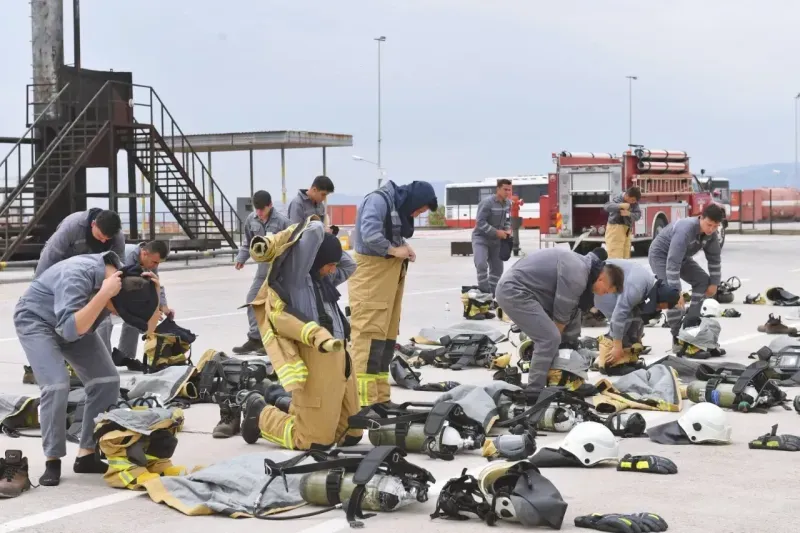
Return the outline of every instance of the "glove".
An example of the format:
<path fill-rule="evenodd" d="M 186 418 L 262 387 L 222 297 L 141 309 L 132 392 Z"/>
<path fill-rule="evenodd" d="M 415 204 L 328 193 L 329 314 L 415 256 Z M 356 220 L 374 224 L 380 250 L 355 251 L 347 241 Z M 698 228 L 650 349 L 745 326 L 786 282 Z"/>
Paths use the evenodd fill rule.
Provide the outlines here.
<path fill-rule="evenodd" d="M 574 519 L 574 525 L 580 528 L 594 529 L 600 531 L 616 533 L 642 533 L 643 531 L 639 526 L 638 522 L 624 515 L 618 514 L 608 514 L 604 515 L 598 514 L 579 516 Z"/>
<path fill-rule="evenodd" d="M 320 345 L 319 350 L 324 353 L 332 352 L 336 352 L 344 350 L 344 341 L 340 339 L 334 339 L 329 339 L 325 341 Z"/>
<path fill-rule="evenodd" d="M 792 435 L 776 435 L 778 426 L 777 424 L 772 427 L 771 433 L 766 434 L 750 442 L 748 447 L 751 449 L 777 450 L 784 451 L 800 451 L 800 437 Z"/>
<path fill-rule="evenodd" d="M 653 455 L 642 455 L 634 456 L 630 454 L 626 454 L 620 461 L 617 467 L 617 471 L 641 472 L 663 474 L 676 474 L 678 470 L 674 462 L 667 458 Z"/>
<path fill-rule="evenodd" d="M 651 532 L 662 532 L 667 530 L 668 526 L 665 520 L 657 514 L 651 513 L 635 513 L 637 514 L 626 515 L 626 517 L 630 519 L 638 525 L 642 532 L 646 533 Z"/>

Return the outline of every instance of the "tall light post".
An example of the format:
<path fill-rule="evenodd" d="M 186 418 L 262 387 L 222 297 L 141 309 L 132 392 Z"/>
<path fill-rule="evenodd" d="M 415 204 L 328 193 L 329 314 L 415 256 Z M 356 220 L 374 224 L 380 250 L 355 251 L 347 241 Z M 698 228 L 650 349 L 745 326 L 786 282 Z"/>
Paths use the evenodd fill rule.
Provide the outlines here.
<path fill-rule="evenodd" d="M 800 99 L 800 92 L 794 98 L 794 115 L 795 137 L 794 143 L 795 153 L 794 170 L 793 179 L 793 183 L 797 183 L 798 173 L 798 108 L 798 99 Z"/>
<path fill-rule="evenodd" d="M 378 43 L 378 119 L 377 142 L 377 166 L 379 171 L 378 186 L 380 188 L 382 181 L 382 173 L 380 172 L 382 168 L 381 163 L 381 145 L 382 141 L 381 132 L 381 43 L 386 41 L 386 36 L 381 36 L 373 39 Z"/>
<path fill-rule="evenodd" d="M 629 81 L 629 145 L 633 144 L 632 143 L 632 83 L 634 80 L 638 80 L 638 76 L 625 76 Z"/>
<path fill-rule="evenodd" d="M 376 166 L 379 173 L 378 183 L 378 187 L 382 186 L 381 185 L 382 179 L 386 178 L 387 173 L 385 169 L 378 163 L 364 158 L 357 155 L 353 155 L 352 158 L 357 161 L 365 162 Z"/>

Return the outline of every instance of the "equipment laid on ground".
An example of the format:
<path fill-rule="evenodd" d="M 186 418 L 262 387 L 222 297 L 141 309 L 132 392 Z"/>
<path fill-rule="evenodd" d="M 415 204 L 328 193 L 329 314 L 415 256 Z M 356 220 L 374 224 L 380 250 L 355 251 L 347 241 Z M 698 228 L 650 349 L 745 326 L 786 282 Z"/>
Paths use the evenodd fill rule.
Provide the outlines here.
<path fill-rule="evenodd" d="M 749 443 L 749 449 L 777 450 L 782 451 L 800 451 L 800 437 L 793 435 L 777 435 L 777 431 L 778 425 L 776 424 L 771 427 L 771 432 L 764 435 L 754 440 Z"/>
<path fill-rule="evenodd" d="M 798 336 L 798 332 L 796 328 L 787 326 L 782 323 L 781 316 L 776 316 L 770 313 L 767 322 L 763 325 L 758 326 L 757 330 L 762 333 L 783 335 Z"/>
<path fill-rule="evenodd" d="M 492 294 L 483 292 L 476 286 L 461 286 L 461 299 L 463 307 L 463 318 L 470 320 L 483 320 L 495 318 L 495 314 L 491 312 L 494 299 Z"/>
<path fill-rule="evenodd" d="M 766 299 L 759 293 L 755 294 L 749 294 L 745 296 L 744 302 L 745 304 L 762 305 L 766 305 Z"/>
<path fill-rule="evenodd" d="M 749 357 L 757 357 L 759 360 L 768 362 L 769 367 L 768 371 L 769 377 L 776 379 L 787 379 L 791 378 L 800 371 L 800 341 L 794 341 L 783 338 L 779 338 L 771 342 L 769 346 L 764 346 Z"/>
<path fill-rule="evenodd" d="M 719 336 L 721 332 L 721 327 L 718 321 L 713 318 L 703 318 L 699 319 L 699 325 L 693 326 L 685 324 L 679 332 L 677 337 L 678 347 L 675 355 L 681 357 L 683 356 L 695 359 L 707 359 L 713 357 L 719 357 L 725 354 L 725 350 L 721 349 L 719 343 Z"/>
<path fill-rule="evenodd" d="M 620 460 L 617 471 L 638 472 L 665 474 L 676 474 L 678 469 L 674 462 L 667 458 L 653 455 L 639 455 L 635 456 L 627 454 Z"/>
<path fill-rule="evenodd" d="M 493 439 L 487 439 L 482 448 L 482 455 L 491 461 L 497 459 L 512 460 L 523 460 L 533 455 L 536 450 L 536 444 L 534 436 L 530 433 L 526 431 L 519 435 L 507 434 L 501 435 Z"/>
<path fill-rule="evenodd" d="M 668 530 L 668 525 L 664 519 L 655 513 L 643 512 L 645 513 L 625 514 L 596 514 L 579 516 L 574 519 L 575 526 L 580 528 L 593 529 L 604 532 L 625 533 L 662 532 Z"/>
<path fill-rule="evenodd" d="M 649 428 L 647 432 L 650 439 L 661 444 L 729 444 L 731 440 L 732 427 L 728 424 L 725 412 L 719 406 L 706 402 L 695 404 L 676 421 Z"/>
<path fill-rule="evenodd" d="M 23 454 L 22 450 L 6 450 L 3 458 L 0 458 L 0 499 L 14 498 L 19 496 L 24 492 L 29 491 L 32 485 L 29 478 L 29 470 L 28 459 Z"/>
<path fill-rule="evenodd" d="M 715 318 L 720 316 L 721 310 L 720 303 L 715 299 L 707 298 L 702 301 L 700 315 L 702 317 Z"/>
<path fill-rule="evenodd" d="M 278 379 L 271 363 L 262 359 L 241 359 L 227 356 L 224 352 L 217 352 L 212 349 L 204 353 L 198 365 L 199 372 L 196 378 L 196 386 L 198 393 L 198 402 L 213 402 L 215 393 L 219 392 L 233 394 L 241 390 L 254 390 L 264 394 L 265 386 Z"/>
<path fill-rule="evenodd" d="M 706 402 L 722 407 L 744 412 L 760 407 L 767 408 L 778 405 L 782 405 L 787 401 L 786 393 L 782 391 L 775 380 L 769 377 L 770 364 L 765 361 L 756 361 L 743 370 L 736 369 L 730 370 L 722 368 L 718 369 L 717 373 L 709 374 L 707 381 L 692 381 L 687 388 L 687 397 L 692 401 L 699 404 Z"/>
<path fill-rule="evenodd" d="M 496 525 L 498 520 L 520 523 L 528 527 L 547 526 L 553 529 L 560 529 L 568 506 L 556 487 L 529 462 L 525 461 L 512 462 L 504 461 L 493 461 L 474 474 L 467 474 L 467 469 L 463 470 L 460 477 L 449 480 L 440 492 L 435 511 L 430 515 L 432 519 L 441 518 L 460 521 L 469 519 L 463 513 L 475 514 L 488 525 Z"/>
<path fill-rule="evenodd" d="M 789 306 L 791 307 L 800 306 L 800 296 L 795 295 L 787 291 L 781 287 L 774 287 L 767 290 L 765 293 L 766 298 L 772 302 L 775 306 Z"/>
<path fill-rule="evenodd" d="M 390 374 L 397 385 L 410 390 L 429 392 L 446 392 L 458 386 L 459 382 L 449 381 L 421 384 L 421 374 L 414 371 L 402 355 L 396 355 L 392 360 L 390 364 Z"/>
<path fill-rule="evenodd" d="M 144 373 L 155 373 L 169 366 L 184 365 L 191 365 L 191 346 L 197 337 L 193 332 L 176 324 L 173 319 L 168 317 L 159 323 L 152 335 L 145 335 L 141 338 L 145 341 L 143 359 Z"/>
<path fill-rule="evenodd" d="M 734 302 L 734 297 L 733 293 L 741 287 L 741 280 L 737 277 L 734 276 L 725 281 L 721 281 L 717 287 L 717 291 L 714 297 L 720 304 L 728 304 Z"/>
<path fill-rule="evenodd" d="M 570 431 L 560 445 L 559 448 L 573 455 L 585 466 L 594 466 L 600 462 L 618 458 L 619 452 L 618 442 L 612 432 L 605 426 L 596 422 L 582 422 Z"/>

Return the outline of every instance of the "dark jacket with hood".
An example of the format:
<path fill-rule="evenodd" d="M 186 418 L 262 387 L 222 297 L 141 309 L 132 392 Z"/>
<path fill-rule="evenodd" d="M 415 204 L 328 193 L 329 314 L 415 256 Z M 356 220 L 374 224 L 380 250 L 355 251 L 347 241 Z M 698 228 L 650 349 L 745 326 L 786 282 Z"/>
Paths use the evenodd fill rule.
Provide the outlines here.
<path fill-rule="evenodd" d="M 427 205 L 433 212 L 439 207 L 434 189 L 429 183 L 422 181 L 415 181 L 407 185 L 397 185 L 390 180 L 379 189 L 367 195 L 359 206 L 356 218 L 354 242 L 354 250 L 360 254 L 374 256 L 387 256 L 390 245 L 396 248 L 405 244 L 405 239 L 412 237 L 414 232 L 413 212 Z"/>
<path fill-rule="evenodd" d="M 87 211 L 82 211 L 71 214 L 64 218 L 58 226 L 56 230 L 46 243 L 41 253 L 35 270 L 34 279 L 38 278 L 42 273 L 55 264 L 65 259 L 78 255 L 102 253 L 106 251 L 114 251 L 118 258 L 125 258 L 125 237 L 121 230 L 104 244 L 92 237 L 91 228 L 91 223 L 102 210 L 98 208 L 94 208 Z"/>

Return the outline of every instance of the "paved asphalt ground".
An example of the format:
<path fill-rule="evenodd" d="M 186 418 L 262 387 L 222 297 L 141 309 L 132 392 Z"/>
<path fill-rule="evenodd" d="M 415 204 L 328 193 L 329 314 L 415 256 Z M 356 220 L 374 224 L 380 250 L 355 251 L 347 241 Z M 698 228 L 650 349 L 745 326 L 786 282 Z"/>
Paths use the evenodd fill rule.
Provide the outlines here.
<path fill-rule="evenodd" d="M 581 514 L 648 511 L 662 514 L 674 532 L 756 533 L 798 532 L 795 510 L 800 506 L 799 453 L 750 451 L 746 443 L 779 423 L 779 432 L 800 435 L 800 415 L 775 407 L 767 414 L 727 413 L 733 428 L 733 444 L 726 446 L 662 446 L 645 439 L 626 439 L 620 443 L 620 453 L 655 454 L 671 457 L 679 467 L 678 475 L 666 476 L 616 472 L 615 467 L 543 469 L 569 503 L 563 530 L 575 530 L 573 518 Z M 70 471 L 75 446 L 70 443 L 60 487 L 34 489 L 16 500 L 0 500 L 0 533 L 18 531 L 103 533 L 123 527 L 142 533 L 160 533 L 204 530 L 327 533 L 345 531 L 348 527 L 340 510 L 303 520 L 265 523 L 252 519 L 233 520 L 225 517 L 187 517 L 172 509 L 152 502 L 147 495 L 107 487 L 100 476 L 77 476 Z M 769 342 L 769 336 L 756 332 L 771 311 L 780 313 L 786 309 L 741 305 L 744 296 L 778 285 L 800 293 L 800 258 L 796 254 L 800 238 L 729 235 L 723 254 L 723 276 L 739 275 L 743 283 L 733 306 L 742 312 L 743 317 L 719 319 L 723 327 L 721 339 L 730 361 L 747 362 L 747 355 Z M 179 321 L 199 334 L 195 346 L 196 354 L 210 348 L 226 351 L 245 340 L 246 317 L 240 306 L 256 268 L 252 265 L 237 273 L 228 262 L 217 268 L 168 270 L 165 266 L 162 278 Z M 404 340 L 426 326 L 445 326 L 460 319 L 459 285 L 473 282 L 475 276 L 471 258 L 449 256 L 450 240 L 468 240 L 468 232 L 421 232 L 412 240 L 419 259 L 409 270 L 400 335 Z M 240 437 L 220 441 L 207 434 L 219 419 L 216 405 L 202 404 L 186 410 L 186 434 L 182 432 L 174 463 L 192 466 L 212 463 L 239 454 L 274 450 L 265 440 L 249 447 Z M 38 388 L 21 384 L 24 355 L 15 335 L 11 317 L 14 305 L 28 283 L 0 285 L 0 388 L 38 395 Z M 366 520 L 367 530 L 389 533 L 423 529 L 430 532 L 479 532 L 488 527 L 475 518 L 467 522 L 430 521 L 436 496 L 429 501 Z M 486 464 L 477 451 L 461 455 L 453 462 L 435 461 L 422 456 L 410 456 L 413 461 L 431 470 L 437 480 L 434 492 L 464 468 Z M 21 448 L 30 460 L 30 475 L 35 482 L 44 468 L 39 439 L 0 437 L 0 449 Z M 423 369 L 423 379 L 483 383 L 492 378 L 488 370 L 476 369 L 456 373 L 434 369 Z M 650 359 L 662 355 L 671 346 L 668 331 L 661 328 L 647 329 L 646 343 L 654 346 Z M 432 400 L 433 393 L 416 393 L 394 388 L 394 400 Z M 678 414 L 645 412 L 650 425 L 676 419 Z M 523 232 L 523 250 L 531 250 L 539 246 L 535 231 Z M 563 434 L 538 438 L 538 445 L 559 441 Z M 586 334 L 599 335 L 602 329 L 588 329 Z M 788 390 L 791 399 L 800 390 Z"/>

